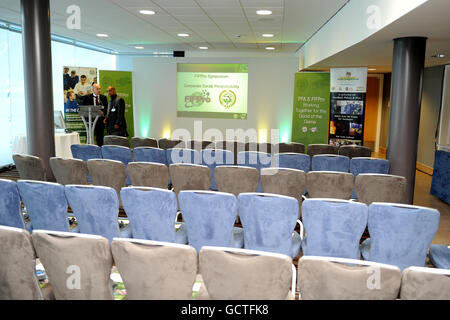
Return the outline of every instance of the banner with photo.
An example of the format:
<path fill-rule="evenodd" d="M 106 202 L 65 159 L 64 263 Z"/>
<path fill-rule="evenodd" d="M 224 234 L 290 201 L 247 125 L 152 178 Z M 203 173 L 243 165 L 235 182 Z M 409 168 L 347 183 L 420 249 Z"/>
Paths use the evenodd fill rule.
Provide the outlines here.
<path fill-rule="evenodd" d="M 295 74 L 294 97 L 292 133 L 292 141 L 302 143 L 306 146 L 310 144 L 326 144 L 328 136 L 329 109 L 330 101 L 330 73 L 326 72 L 301 72 Z"/>
<path fill-rule="evenodd" d="M 332 68 L 330 71 L 330 114 L 329 137 L 329 143 L 337 146 L 350 144 L 363 145 L 364 123 L 367 77 L 367 68 Z"/>
<path fill-rule="evenodd" d="M 84 67 L 64 66 L 63 69 L 64 93 L 64 116 L 66 129 L 80 133 L 80 143 L 86 143 L 86 129 L 82 120 L 79 114 L 79 105 L 83 104 L 83 97 L 92 93 L 92 85 L 97 82 L 97 68 Z"/>

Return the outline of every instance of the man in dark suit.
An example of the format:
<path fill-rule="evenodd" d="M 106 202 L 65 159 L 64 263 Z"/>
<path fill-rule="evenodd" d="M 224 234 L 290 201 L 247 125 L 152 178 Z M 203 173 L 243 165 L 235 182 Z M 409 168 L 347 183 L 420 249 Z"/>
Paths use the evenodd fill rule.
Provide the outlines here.
<path fill-rule="evenodd" d="M 107 96 L 101 94 L 101 86 L 95 83 L 92 87 L 92 93 L 88 95 L 84 96 L 83 105 L 87 105 L 102 106 L 101 111 L 102 115 L 98 119 L 94 131 L 96 138 L 96 142 L 98 146 L 103 146 L 104 130 L 104 116 L 108 106 Z"/>
<path fill-rule="evenodd" d="M 112 135 L 123 136 L 128 137 L 125 115 L 125 100 L 117 95 L 115 87 L 110 86 L 108 89 L 108 94 L 110 97 L 110 101 L 108 106 L 107 113 L 105 121 L 107 128 L 107 135 Z"/>

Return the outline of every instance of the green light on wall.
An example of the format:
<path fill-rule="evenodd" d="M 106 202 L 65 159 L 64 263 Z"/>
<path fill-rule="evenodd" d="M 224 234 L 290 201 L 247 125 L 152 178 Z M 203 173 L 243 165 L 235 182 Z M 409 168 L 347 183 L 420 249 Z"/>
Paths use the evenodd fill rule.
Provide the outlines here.
<path fill-rule="evenodd" d="M 145 138 L 148 137 L 150 129 L 150 120 L 148 119 L 144 120 L 141 120 L 140 123 L 140 131 L 141 137 Z"/>
<path fill-rule="evenodd" d="M 291 125 L 289 123 L 285 123 L 280 125 L 280 142 L 286 143 L 290 142 Z"/>

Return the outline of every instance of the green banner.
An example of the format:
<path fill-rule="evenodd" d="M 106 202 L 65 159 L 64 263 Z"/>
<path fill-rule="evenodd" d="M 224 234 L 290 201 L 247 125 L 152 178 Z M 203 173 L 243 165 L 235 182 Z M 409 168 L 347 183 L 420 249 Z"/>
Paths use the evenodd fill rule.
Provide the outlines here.
<path fill-rule="evenodd" d="M 125 112 L 125 117 L 127 126 L 127 130 L 130 140 L 134 135 L 134 129 L 133 106 L 133 101 L 132 78 L 132 72 L 124 71 L 113 71 L 99 70 L 99 82 L 102 87 L 102 91 L 105 92 L 109 86 L 114 86 L 116 89 L 117 95 L 121 97 L 125 100 L 126 107 Z M 109 103 L 109 96 L 108 101 Z"/>
<path fill-rule="evenodd" d="M 330 105 L 330 74 L 326 72 L 301 72 L 295 74 L 294 99 L 293 113 L 292 134 L 292 141 L 303 143 L 306 147 L 310 144 L 328 144 L 328 138 L 329 113 Z"/>

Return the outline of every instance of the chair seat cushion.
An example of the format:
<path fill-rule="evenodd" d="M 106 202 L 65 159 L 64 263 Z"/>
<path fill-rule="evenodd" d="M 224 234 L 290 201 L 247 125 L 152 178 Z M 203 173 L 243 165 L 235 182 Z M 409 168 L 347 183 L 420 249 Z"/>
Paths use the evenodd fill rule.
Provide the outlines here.
<path fill-rule="evenodd" d="M 363 241 L 360 246 L 361 253 L 364 260 L 369 260 L 370 248 L 370 238 L 368 238 Z"/>
<path fill-rule="evenodd" d="M 244 246 L 244 232 L 243 228 L 238 227 L 234 227 L 233 232 L 233 244 L 232 244 L 234 248 L 243 248 Z"/>
<path fill-rule="evenodd" d="M 301 248 L 302 242 L 300 235 L 296 232 L 294 230 L 294 232 L 292 235 L 291 250 L 290 254 L 292 258 L 294 258 L 298 255 Z"/>
<path fill-rule="evenodd" d="M 188 242 L 187 228 L 186 227 L 184 223 L 181 223 L 181 224 L 178 230 L 176 230 L 175 235 L 175 243 L 182 244 L 187 244 Z"/>
<path fill-rule="evenodd" d="M 429 257 L 433 265 L 438 268 L 445 269 L 450 269 L 450 249 L 448 246 L 444 245 L 431 245 L 429 253 Z"/>
<path fill-rule="evenodd" d="M 129 224 L 121 228 L 120 229 L 120 237 L 123 238 L 132 238 L 132 230 Z"/>

